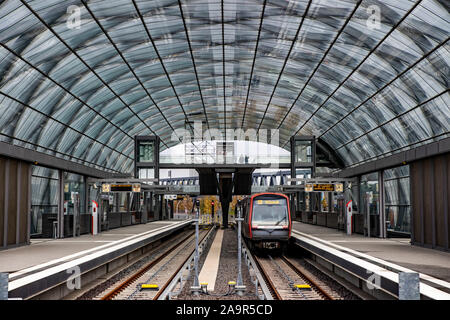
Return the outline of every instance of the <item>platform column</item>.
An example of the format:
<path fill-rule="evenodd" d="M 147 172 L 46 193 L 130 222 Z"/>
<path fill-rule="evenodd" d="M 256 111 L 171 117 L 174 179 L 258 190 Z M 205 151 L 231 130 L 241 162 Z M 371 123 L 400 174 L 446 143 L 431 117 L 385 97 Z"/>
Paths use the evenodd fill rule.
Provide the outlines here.
<path fill-rule="evenodd" d="M 80 200 L 79 193 L 77 192 L 73 192 L 72 195 L 72 201 L 74 205 L 73 216 L 73 237 L 79 237 L 81 232 L 80 227 Z"/>
<path fill-rule="evenodd" d="M 227 229 L 228 225 L 228 214 L 230 203 L 232 200 L 232 192 L 233 186 L 232 173 L 224 172 L 219 172 L 219 198 L 221 202 L 222 210 L 222 227 Z"/>
<path fill-rule="evenodd" d="M 58 216 L 57 214 L 58 231 L 57 238 L 63 238 L 64 236 L 64 173 L 62 170 L 58 170 Z"/>
<path fill-rule="evenodd" d="M 84 198 L 82 200 L 84 203 L 84 212 L 85 214 L 89 214 L 89 204 L 90 190 L 89 185 L 87 181 L 88 177 L 87 176 L 83 176 L 84 190 L 85 190 L 84 194 Z M 84 214 L 81 212 L 80 210 L 80 214 Z"/>
<path fill-rule="evenodd" d="M 366 233 L 367 237 L 371 238 L 371 231 L 370 214 L 370 196 L 369 192 L 366 192 L 365 196 L 366 200 Z"/>
<path fill-rule="evenodd" d="M 386 223 L 385 204 L 384 183 L 384 170 L 380 170 L 378 175 L 379 179 L 379 223 L 380 227 L 379 236 L 381 238 L 386 238 L 387 233 L 386 230 Z"/>

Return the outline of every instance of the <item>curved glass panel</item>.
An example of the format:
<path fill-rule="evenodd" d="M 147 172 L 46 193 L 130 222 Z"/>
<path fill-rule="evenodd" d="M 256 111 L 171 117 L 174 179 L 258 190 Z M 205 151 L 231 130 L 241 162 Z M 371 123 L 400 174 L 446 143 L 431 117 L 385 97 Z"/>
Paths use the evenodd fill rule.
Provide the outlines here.
<path fill-rule="evenodd" d="M 375 0 L 292 0 L 288 1 L 264 0 L 168 0 L 154 1 L 134 0 L 93 1 L 5 0 L 0 3 L 0 140 L 108 170 L 131 172 L 134 135 L 159 135 L 163 150 L 180 142 L 172 137 L 173 130 L 185 128 L 186 122 L 201 121 L 223 133 L 228 129 L 279 129 L 280 147 L 288 148 L 291 135 L 314 135 L 328 143 L 349 166 L 446 137 L 450 131 L 449 63 L 450 17 L 448 3 L 441 0 L 399 1 Z"/>

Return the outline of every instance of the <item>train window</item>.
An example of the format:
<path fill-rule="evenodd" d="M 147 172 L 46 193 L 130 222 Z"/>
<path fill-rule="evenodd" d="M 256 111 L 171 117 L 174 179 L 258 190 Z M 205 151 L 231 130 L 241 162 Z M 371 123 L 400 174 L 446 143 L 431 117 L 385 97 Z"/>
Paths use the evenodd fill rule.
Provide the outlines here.
<path fill-rule="evenodd" d="M 252 218 L 252 224 L 257 225 L 277 225 L 284 226 L 289 224 L 288 208 L 286 198 L 282 197 L 272 197 L 268 198 L 256 198 L 253 203 Z"/>

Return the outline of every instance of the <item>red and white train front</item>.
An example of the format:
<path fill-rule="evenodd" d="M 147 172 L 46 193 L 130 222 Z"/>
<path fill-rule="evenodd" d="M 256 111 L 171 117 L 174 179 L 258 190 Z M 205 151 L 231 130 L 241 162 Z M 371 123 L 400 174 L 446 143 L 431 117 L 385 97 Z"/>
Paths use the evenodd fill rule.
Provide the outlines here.
<path fill-rule="evenodd" d="M 286 244 L 290 237 L 292 224 L 290 215 L 289 200 L 286 195 L 277 193 L 262 193 L 253 195 L 245 200 L 243 204 L 244 220 L 243 235 L 251 241 L 254 246 L 265 248 L 279 248 Z"/>

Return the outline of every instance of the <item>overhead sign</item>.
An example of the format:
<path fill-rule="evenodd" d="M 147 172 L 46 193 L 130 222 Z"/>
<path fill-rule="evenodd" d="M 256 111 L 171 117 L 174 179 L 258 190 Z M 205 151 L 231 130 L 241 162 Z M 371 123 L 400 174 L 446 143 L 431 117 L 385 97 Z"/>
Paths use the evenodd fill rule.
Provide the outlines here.
<path fill-rule="evenodd" d="M 141 191 L 141 185 L 140 183 L 136 183 L 132 185 L 132 191 L 135 192 L 140 193 Z"/>
<path fill-rule="evenodd" d="M 139 183 L 135 183 L 133 184 L 102 184 L 102 193 L 117 192 L 137 192 L 137 193 L 141 192 L 141 184 Z"/>
<path fill-rule="evenodd" d="M 130 184 L 111 184 L 111 192 L 131 192 L 132 190 L 132 185 Z"/>
<path fill-rule="evenodd" d="M 319 191 L 330 192 L 335 191 L 335 189 L 334 184 L 313 184 L 313 191 Z"/>
<path fill-rule="evenodd" d="M 333 183 L 318 183 L 316 184 L 305 184 L 305 192 L 343 192 L 344 190 L 343 184 L 341 183 L 331 184 Z"/>
<path fill-rule="evenodd" d="M 278 200 L 257 200 L 257 204 L 280 204 L 280 201 Z"/>
<path fill-rule="evenodd" d="M 169 200 L 175 200 L 177 199 L 177 195 L 164 195 L 164 199 Z"/>
<path fill-rule="evenodd" d="M 111 192 L 111 185 L 109 184 L 102 184 L 102 191 L 103 193 L 107 193 Z"/>

